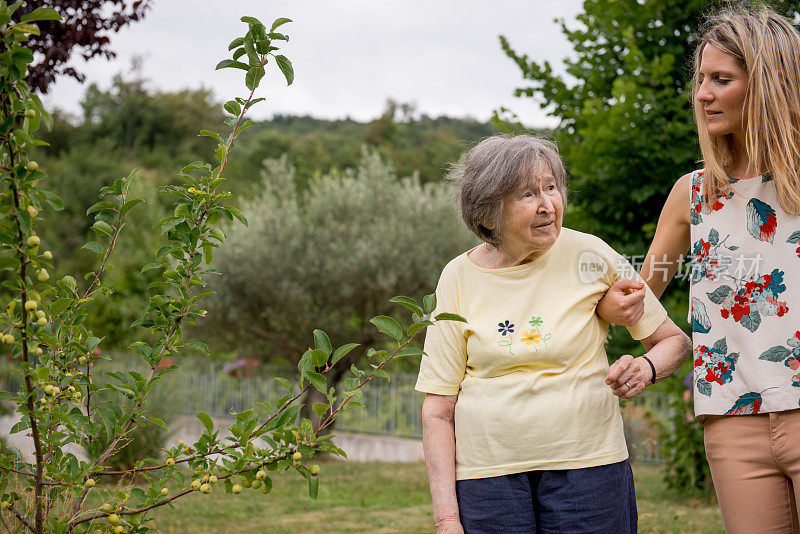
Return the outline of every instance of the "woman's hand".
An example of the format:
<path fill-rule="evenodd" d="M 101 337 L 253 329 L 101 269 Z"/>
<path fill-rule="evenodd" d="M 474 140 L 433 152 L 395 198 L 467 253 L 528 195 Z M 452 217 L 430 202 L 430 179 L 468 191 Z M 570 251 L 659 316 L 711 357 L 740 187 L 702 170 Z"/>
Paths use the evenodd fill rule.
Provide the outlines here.
<path fill-rule="evenodd" d="M 640 320 L 644 313 L 644 300 L 646 292 L 644 288 L 644 283 L 634 280 L 619 280 L 611 286 L 603 297 L 598 303 L 596 311 L 599 317 L 608 323 L 629 327 L 634 325 Z"/>
<path fill-rule="evenodd" d="M 624 399 L 629 399 L 641 393 L 648 384 L 663 380 L 671 375 L 691 354 L 692 350 L 691 339 L 667 317 L 657 329 L 649 336 L 641 340 L 647 351 L 646 355 L 652 363 L 652 367 L 644 357 L 623 356 L 609 368 L 606 380 L 614 395 Z"/>
<path fill-rule="evenodd" d="M 624 355 L 612 365 L 610 367 L 607 375 L 606 382 L 611 388 L 614 395 L 620 398 L 629 399 L 640 394 L 650 382 L 652 378 L 652 371 L 648 363 L 641 357 L 635 358 L 630 355 Z"/>

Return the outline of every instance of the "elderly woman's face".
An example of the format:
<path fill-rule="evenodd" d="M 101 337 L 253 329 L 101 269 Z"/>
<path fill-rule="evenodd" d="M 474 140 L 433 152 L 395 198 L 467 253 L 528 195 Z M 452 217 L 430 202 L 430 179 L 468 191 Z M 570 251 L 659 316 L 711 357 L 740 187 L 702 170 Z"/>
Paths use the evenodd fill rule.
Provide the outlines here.
<path fill-rule="evenodd" d="M 500 246 L 513 254 L 525 254 L 534 259 L 545 252 L 553 245 L 561 230 L 563 218 L 563 200 L 555 180 L 550 171 L 545 168 L 536 174 L 526 185 L 504 201 L 503 210 L 503 223 Z"/>

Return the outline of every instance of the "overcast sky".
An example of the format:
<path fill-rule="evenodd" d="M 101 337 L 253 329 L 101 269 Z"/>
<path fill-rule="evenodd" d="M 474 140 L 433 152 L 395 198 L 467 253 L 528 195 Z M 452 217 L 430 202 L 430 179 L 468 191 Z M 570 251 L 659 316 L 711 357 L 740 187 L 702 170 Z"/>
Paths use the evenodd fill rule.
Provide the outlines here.
<path fill-rule="evenodd" d="M 415 104 L 419 113 L 488 119 L 498 106 L 510 107 L 528 126 L 549 126 L 555 124 L 532 100 L 513 98 L 513 89 L 523 84 L 518 67 L 502 53 L 497 35 L 504 34 L 516 49 L 535 59 L 547 59 L 558 67 L 571 50 L 554 19 L 563 17 L 572 28 L 582 0 L 402 0 L 229 0 L 225 1 L 157 0 L 144 19 L 111 36 L 117 59 L 111 62 L 98 58 L 86 63 L 80 58 L 73 64 L 88 76 L 85 86 L 64 77 L 51 87 L 44 103 L 77 115 L 85 88 L 92 81 L 107 90 L 115 74 L 130 72 L 132 57 L 143 58 L 142 73 L 153 89 L 169 90 L 210 87 L 218 100 L 244 95 L 243 71 L 230 69 L 214 72 L 216 62 L 228 58 L 227 43 L 246 32 L 246 25 L 238 20 L 244 15 L 254 16 L 269 26 L 276 17 L 287 17 L 295 21 L 280 28 L 292 39 L 280 51 L 292 61 L 296 75 L 294 84 L 287 88 L 277 68 L 269 73 L 258 92 L 269 100 L 253 109 L 257 118 L 276 114 L 308 114 L 318 117 L 369 120 L 381 114 L 387 98 Z"/>

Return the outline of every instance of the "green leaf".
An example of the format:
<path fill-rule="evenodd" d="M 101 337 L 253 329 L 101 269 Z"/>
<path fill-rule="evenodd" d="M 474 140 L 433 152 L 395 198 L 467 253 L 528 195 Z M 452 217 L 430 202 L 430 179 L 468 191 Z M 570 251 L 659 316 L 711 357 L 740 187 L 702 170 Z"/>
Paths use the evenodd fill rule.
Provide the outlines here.
<path fill-rule="evenodd" d="M 415 323 L 409 326 L 407 330 L 407 335 L 410 337 L 414 336 L 418 332 L 429 326 L 431 326 L 434 324 L 430 321 L 422 321 L 418 323 Z"/>
<path fill-rule="evenodd" d="M 318 495 L 319 483 L 319 478 L 313 476 L 308 478 L 309 494 L 312 499 L 316 499 Z"/>
<path fill-rule="evenodd" d="M 291 63 L 288 58 L 282 55 L 276 55 L 275 58 L 278 65 L 283 74 L 286 79 L 287 85 L 291 85 L 293 82 L 295 74 Z"/>
<path fill-rule="evenodd" d="M 286 18 L 277 18 L 273 23 L 270 29 L 270 32 L 272 32 L 279 27 L 287 23 L 294 22 L 290 19 Z"/>
<path fill-rule="evenodd" d="M 77 288 L 77 284 L 75 280 L 72 276 L 68 275 L 66 275 L 59 281 L 65 284 L 63 285 L 74 293 L 75 292 Z"/>
<path fill-rule="evenodd" d="M 315 367 L 319 367 L 324 366 L 328 359 L 330 353 L 326 353 L 324 350 L 318 349 L 313 349 L 310 353 L 310 358 L 313 363 Z"/>
<path fill-rule="evenodd" d="M 103 221 L 96 221 L 91 228 L 97 232 L 105 234 L 109 236 L 112 236 L 114 232 L 114 228 L 107 223 Z"/>
<path fill-rule="evenodd" d="M 98 254 L 105 252 L 104 251 L 104 249 L 102 245 L 96 242 L 91 241 L 86 243 L 81 247 Z"/>
<path fill-rule="evenodd" d="M 60 197 L 54 193 L 50 191 L 44 190 L 39 190 L 39 194 L 43 197 L 44 201 L 48 203 L 52 208 L 58 211 L 63 210 L 64 204 Z"/>
<path fill-rule="evenodd" d="M 396 296 L 388 300 L 393 303 L 397 303 L 407 308 L 418 315 L 422 316 L 424 313 L 422 307 L 419 306 L 414 299 L 406 296 Z"/>
<path fill-rule="evenodd" d="M 465 322 L 463 323 L 469 322 L 465 318 L 457 314 L 444 312 L 446 313 L 441 313 L 435 316 L 435 320 L 440 321 L 452 321 Z"/>
<path fill-rule="evenodd" d="M 229 101 L 224 104 L 224 109 L 234 116 L 238 116 L 241 111 L 241 105 L 233 99 Z"/>
<path fill-rule="evenodd" d="M 197 413 L 197 418 L 202 422 L 206 429 L 208 433 L 213 433 L 213 422 L 211 418 L 207 413 L 201 411 Z"/>
<path fill-rule="evenodd" d="M 134 207 L 139 204 L 144 202 L 144 199 L 134 198 L 124 203 L 120 210 L 120 216 L 124 216 Z"/>
<path fill-rule="evenodd" d="M 322 417 L 322 415 L 329 411 L 331 407 L 330 404 L 324 403 L 315 403 L 312 407 L 313 411 L 317 414 L 318 417 Z"/>
<path fill-rule="evenodd" d="M 210 353 L 210 349 L 205 343 L 198 341 L 194 341 L 183 344 L 185 346 L 197 350 L 207 355 Z"/>
<path fill-rule="evenodd" d="M 430 294 L 423 297 L 423 304 L 425 312 L 429 314 L 433 312 L 436 307 L 436 294 Z"/>
<path fill-rule="evenodd" d="M 273 380 L 277 382 L 283 387 L 290 393 L 294 392 L 293 391 L 293 387 L 291 383 L 287 380 L 285 378 L 279 377 L 275 377 Z"/>
<path fill-rule="evenodd" d="M 414 356 L 424 354 L 421 348 L 410 346 L 406 346 L 397 351 L 396 356 L 397 357 Z"/>
<path fill-rule="evenodd" d="M 246 16 L 242 16 L 240 20 L 250 25 L 258 27 L 259 26 L 263 26 L 263 25 L 259 20 L 254 17 Z"/>
<path fill-rule="evenodd" d="M 200 136 L 211 137 L 217 140 L 221 143 L 223 142 L 221 136 L 217 133 L 206 129 L 202 129 L 199 134 Z"/>
<path fill-rule="evenodd" d="M 251 68 L 248 64 L 234 60 L 228 59 L 220 61 L 216 66 L 214 70 L 219 70 L 225 68 L 238 68 L 247 71 Z"/>
<path fill-rule="evenodd" d="M 86 215 L 99 211 L 107 209 L 112 209 L 116 207 L 112 202 L 108 201 L 101 201 L 96 203 L 86 210 Z"/>
<path fill-rule="evenodd" d="M 244 42 L 244 38 L 240 37 L 235 39 L 229 44 L 228 51 L 229 49 L 229 51 L 241 46 Z"/>
<path fill-rule="evenodd" d="M 20 19 L 21 22 L 40 21 L 54 20 L 59 21 L 63 19 L 57 12 L 52 9 L 46 8 L 38 8 L 33 11 L 27 14 L 23 15 Z"/>
<path fill-rule="evenodd" d="M 328 336 L 324 331 L 318 329 L 314 329 L 313 334 L 316 348 L 320 349 L 326 353 L 326 355 L 330 355 L 332 348 L 330 340 Z"/>
<path fill-rule="evenodd" d="M 388 316 L 377 316 L 370 319 L 370 322 L 376 326 L 379 331 L 388 335 L 398 341 L 403 338 L 403 330 L 399 323 L 394 319 Z"/>
<path fill-rule="evenodd" d="M 349 343 L 338 348 L 333 354 L 331 358 L 330 365 L 331 367 L 337 363 L 341 359 L 355 348 L 360 345 L 356 343 Z"/>
<path fill-rule="evenodd" d="M 264 68 L 259 65 L 254 66 L 250 66 L 245 78 L 245 84 L 248 89 L 253 90 L 258 87 L 259 84 L 264 75 Z"/>
<path fill-rule="evenodd" d="M 381 369 L 376 369 L 372 374 L 373 376 L 380 377 L 386 379 L 388 383 L 392 380 L 390 376 L 385 370 Z"/>
<path fill-rule="evenodd" d="M 102 338 L 93 337 L 89 337 L 86 342 L 86 347 L 88 352 L 92 352 L 99 344 L 102 340 Z"/>
<path fill-rule="evenodd" d="M 324 394 L 327 393 L 327 385 L 326 380 L 324 376 L 318 373 L 312 371 L 305 373 L 305 376 L 317 390 Z"/>
<path fill-rule="evenodd" d="M 243 224 L 247 227 L 248 226 L 248 222 L 246 218 L 242 212 L 238 209 L 234 207 L 228 207 L 227 210 Z"/>

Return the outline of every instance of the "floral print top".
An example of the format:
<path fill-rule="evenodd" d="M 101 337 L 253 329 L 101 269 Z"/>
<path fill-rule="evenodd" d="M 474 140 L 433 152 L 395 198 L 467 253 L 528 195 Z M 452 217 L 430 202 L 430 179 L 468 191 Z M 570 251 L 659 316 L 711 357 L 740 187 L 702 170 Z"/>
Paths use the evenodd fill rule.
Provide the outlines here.
<path fill-rule="evenodd" d="M 731 179 L 730 192 L 718 192 L 713 202 L 701 202 L 703 169 L 692 173 L 691 206 L 691 260 L 690 319 L 693 331 L 694 391 L 695 412 L 699 416 L 713 414 L 739 415 L 788 410 L 800 407 L 800 269 L 800 216 L 790 216 L 783 211 L 777 199 L 774 182 L 769 174 L 744 180 Z"/>

